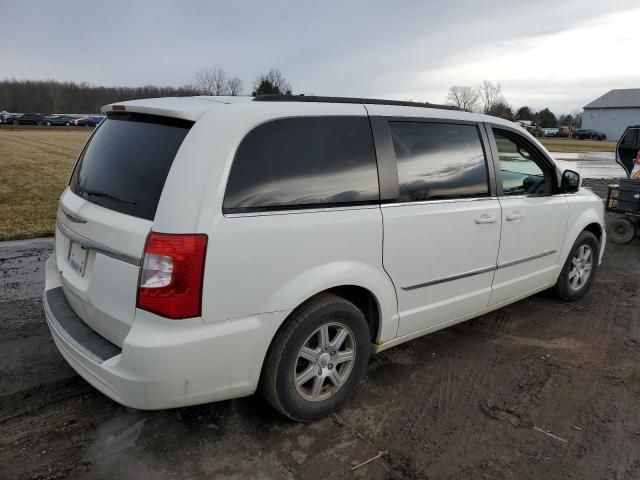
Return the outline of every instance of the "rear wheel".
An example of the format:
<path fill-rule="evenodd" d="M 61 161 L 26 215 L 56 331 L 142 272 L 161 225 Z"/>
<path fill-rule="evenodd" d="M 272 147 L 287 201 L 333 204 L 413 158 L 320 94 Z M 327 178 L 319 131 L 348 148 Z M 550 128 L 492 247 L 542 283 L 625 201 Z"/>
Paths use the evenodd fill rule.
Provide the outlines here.
<path fill-rule="evenodd" d="M 578 237 L 571 250 L 554 288 L 559 297 L 566 301 L 574 301 L 580 299 L 588 290 L 594 279 L 598 264 L 599 243 L 594 234 L 588 231 L 583 231 Z"/>
<path fill-rule="evenodd" d="M 265 360 L 260 387 L 262 394 L 271 405 L 284 415 L 294 420 L 304 422 L 316 419 L 335 411 L 350 396 L 365 373 L 370 352 L 370 341 L 368 324 L 362 312 L 351 302 L 332 294 L 322 294 L 302 306 L 287 320 L 287 324 L 275 337 Z"/>
<path fill-rule="evenodd" d="M 608 226 L 608 233 L 609 237 L 614 243 L 623 244 L 631 242 L 635 236 L 636 233 L 634 224 L 628 219 L 624 217 L 620 217 L 611 221 Z"/>

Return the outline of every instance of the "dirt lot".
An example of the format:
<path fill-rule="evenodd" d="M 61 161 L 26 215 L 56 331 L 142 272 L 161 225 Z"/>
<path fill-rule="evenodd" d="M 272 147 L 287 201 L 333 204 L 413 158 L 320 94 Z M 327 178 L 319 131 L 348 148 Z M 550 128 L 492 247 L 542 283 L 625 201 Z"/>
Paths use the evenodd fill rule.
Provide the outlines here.
<path fill-rule="evenodd" d="M 52 247 L 49 239 L 0 244 L 0 468 L 0 478 L 116 478 L 139 479 L 177 478 L 390 479 L 556 479 L 640 479 L 640 262 L 640 238 L 626 246 L 610 244 L 592 289 L 581 302 L 566 305 L 545 292 L 493 313 L 405 344 L 372 358 L 368 374 L 354 398 L 338 414 L 309 425 L 294 424 L 278 416 L 258 396 L 215 404 L 158 412 L 130 412 L 94 390 L 70 369 L 55 349 L 44 321 L 40 298 L 43 262 Z M 381 453 L 381 457 L 352 471 L 353 467 Z"/>

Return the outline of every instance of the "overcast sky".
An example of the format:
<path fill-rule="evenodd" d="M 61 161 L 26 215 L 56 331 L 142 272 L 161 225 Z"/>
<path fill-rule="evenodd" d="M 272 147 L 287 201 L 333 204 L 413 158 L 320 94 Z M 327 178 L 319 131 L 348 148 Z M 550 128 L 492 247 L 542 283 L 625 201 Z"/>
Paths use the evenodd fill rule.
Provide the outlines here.
<path fill-rule="evenodd" d="M 191 83 L 197 70 L 218 65 L 244 81 L 245 93 L 249 93 L 256 75 L 273 67 L 280 69 L 293 86 L 294 93 L 375 97 L 443 103 L 450 85 L 473 85 L 484 79 L 502 83 L 506 99 L 514 108 L 526 104 L 538 109 L 547 106 L 557 113 L 574 111 L 612 88 L 640 87 L 640 2 L 636 0 L 581 0 L 489 1 L 451 0 L 444 2 L 412 1 L 224 1 L 116 0 L 100 1 L 22 1 L 0 0 L 0 77 L 71 80 L 103 85 L 179 85 Z"/>

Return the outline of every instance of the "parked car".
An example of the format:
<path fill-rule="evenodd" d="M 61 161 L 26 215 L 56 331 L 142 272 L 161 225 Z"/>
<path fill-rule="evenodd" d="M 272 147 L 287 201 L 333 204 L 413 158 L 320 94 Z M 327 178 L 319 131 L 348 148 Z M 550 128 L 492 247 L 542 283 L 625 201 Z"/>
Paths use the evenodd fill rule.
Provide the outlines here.
<path fill-rule="evenodd" d="M 47 126 L 69 126 L 73 124 L 74 119 L 67 115 L 61 115 L 54 114 L 44 117 L 44 121 Z"/>
<path fill-rule="evenodd" d="M 571 134 L 574 139 L 586 140 L 585 139 L 597 140 L 601 141 L 606 139 L 606 135 L 604 133 L 598 132 L 594 130 L 588 129 L 577 129 Z"/>
<path fill-rule="evenodd" d="M 82 117 L 75 119 L 74 124 L 77 126 L 83 126 L 96 127 L 103 119 L 103 117 L 97 116 L 90 116 L 86 117 Z"/>
<path fill-rule="evenodd" d="M 15 114 L 11 115 L 5 119 L 5 123 L 16 125 L 44 125 L 44 115 L 40 114 L 28 113 L 23 114 Z"/>
<path fill-rule="evenodd" d="M 55 343 L 68 363 L 97 389 L 121 404 L 140 409 L 164 409 L 249 395 L 258 389 L 280 413 L 298 421 L 310 421 L 334 411 L 350 396 L 365 373 L 370 355 L 504 306 L 551 287 L 566 302 L 581 299 L 593 282 L 605 245 L 603 201 L 587 189 L 581 189 L 578 173 L 562 169 L 535 138 L 510 121 L 438 106 L 377 100 L 316 97 L 267 96 L 228 99 L 223 104 L 196 97 L 137 100 L 103 107 L 107 117 L 82 151 L 58 206 L 55 251 L 47 261 L 43 308 Z"/>
<path fill-rule="evenodd" d="M 542 131 L 542 135 L 545 137 L 558 137 L 559 135 L 559 129 L 557 128 L 543 128 Z"/>

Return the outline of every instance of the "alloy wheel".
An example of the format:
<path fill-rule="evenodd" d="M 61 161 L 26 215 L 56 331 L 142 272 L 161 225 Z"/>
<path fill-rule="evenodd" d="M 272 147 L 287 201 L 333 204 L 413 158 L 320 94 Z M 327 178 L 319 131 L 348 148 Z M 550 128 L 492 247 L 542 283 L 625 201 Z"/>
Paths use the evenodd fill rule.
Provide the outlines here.
<path fill-rule="evenodd" d="M 575 291 L 582 289 L 590 277 L 593 266 L 593 251 L 589 245 L 581 245 L 576 251 L 572 259 L 572 263 L 569 275 L 569 286 Z"/>
<path fill-rule="evenodd" d="M 322 325 L 311 335 L 307 339 L 299 351 L 293 373 L 296 390 L 301 397 L 308 401 L 316 402 L 325 400 L 333 395 L 343 386 L 350 376 L 355 362 L 356 352 L 356 343 L 352 331 L 344 324 L 334 322 Z"/>

